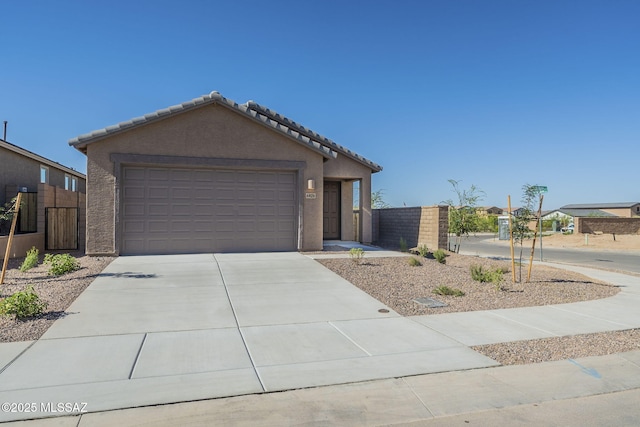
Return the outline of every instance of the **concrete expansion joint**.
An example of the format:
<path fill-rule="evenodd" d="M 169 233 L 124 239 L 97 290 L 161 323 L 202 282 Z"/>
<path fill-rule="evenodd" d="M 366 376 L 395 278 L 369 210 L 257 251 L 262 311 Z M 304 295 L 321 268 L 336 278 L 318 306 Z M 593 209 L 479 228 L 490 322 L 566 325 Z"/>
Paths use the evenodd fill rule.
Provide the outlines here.
<path fill-rule="evenodd" d="M 132 379 L 135 369 L 138 363 L 139 358 L 145 343 L 148 334 L 146 333 L 145 333 L 140 344 L 139 348 L 133 363 L 130 371 L 128 377 L 129 380 Z"/>

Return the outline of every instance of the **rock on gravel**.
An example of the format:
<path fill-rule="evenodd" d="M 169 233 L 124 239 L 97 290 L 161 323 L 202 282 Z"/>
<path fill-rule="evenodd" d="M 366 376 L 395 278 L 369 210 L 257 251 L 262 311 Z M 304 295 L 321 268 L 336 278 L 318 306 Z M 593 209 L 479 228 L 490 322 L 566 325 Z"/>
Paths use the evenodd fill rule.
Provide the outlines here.
<path fill-rule="evenodd" d="M 40 256 L 40 265 L 26 272 L 21 272 L 19 268 L 25 258 L 18 258 L 9 260 L 4 282 L 0 289 L 0 298 L 5 298 L 18 291 L 22 291 L 32 284 L 40 299 L 47 303 L 47 308 L 44 314 L 35 319 L 15 320 L 8 316 L 0 316 L 0 342 L 28 341 L 39 339 L 55 320 L 65 315 L 65 311 L 69 306 L 114 258 L 110 257 L 89 257 L 76 252 L 69 253 L 76 257 L 80 264 L 79 270 L 60 276 L 48 275 L 48 266 L 42 264 L 43 256 Z"/>

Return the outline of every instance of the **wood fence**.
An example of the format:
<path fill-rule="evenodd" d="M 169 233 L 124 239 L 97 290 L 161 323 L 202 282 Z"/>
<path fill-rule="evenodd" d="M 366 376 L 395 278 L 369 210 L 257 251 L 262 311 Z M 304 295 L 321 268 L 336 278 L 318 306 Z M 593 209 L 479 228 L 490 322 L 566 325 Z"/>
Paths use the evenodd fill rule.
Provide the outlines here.
<path fill-rule="evenodd" d="M 78 249 L 78 208 L 51 208 L 46 208 L 46 217 L 45 240 L 47 250 L 74 250 Z"/>

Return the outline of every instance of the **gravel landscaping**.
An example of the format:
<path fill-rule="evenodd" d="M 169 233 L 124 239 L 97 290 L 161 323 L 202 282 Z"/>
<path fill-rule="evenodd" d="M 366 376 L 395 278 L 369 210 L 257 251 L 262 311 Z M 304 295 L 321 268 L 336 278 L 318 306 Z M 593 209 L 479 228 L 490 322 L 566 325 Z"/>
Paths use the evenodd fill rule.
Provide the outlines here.
<path fill-rule="evenodd" d="M 409 266 L 409 256 L 396 258 L 365 258 L 358 264 L 349 258 L 323 259 L 316 260 L 404 316 L 433 314 L 558 304 L 598 299 L 613 296 L 619 292 L 619 288 L 569 271 L 543 266 L 534 265 L 530 282 L 514 283 L 510 271 L 504 275 L 499 287 L 492 283 L 482 283 L 472 280 L 470 272 L 471 265 L 482 265 L 486 270 L 499 268 L 510 270 L 509 262 L 477 257 L 449 254 L 444 265 L 435 260 L 412 256 L 420 260 L 422 266 Z M 477 351 L 505 365 L 533 363 L 589 356 L 604 355 L 640 349 L 640 329 L 505 343 L 472 347 Z M 442 285 L 465 292 L 463 297 L 435 295 L 434 290 Z M 419 298 L 432 298 L 447 305 L 443 307 L 431 308 L 414 302 Z M 522 267 L 522 276 L 526 278 L 527 266 Z"/>
<path fill-rule="evenodd" d="M 40 264 L 36 267 L 25 272 L 18 270 L 24 258 L 9 259 L 8 268 L 5 276 L 4 283 L 0 288 L 0 298 L 5 298 L 18 291 L 23 291 L 27 286 L 32 285 L 39 298 L 47 303 L 47 308 L 44 314 L 34 319 L 22 320 L 16 320 L 8 316 L 0 316 L 0 342 L 28 341 L 39 339 L 55 320 L 65 315 L 64 311 L 114 258 L 110 257 L 89 257 L 77 252 L 69 253 L 76 257 L 80 264 L 81 269 L 59 276 L 48 275 L 48 266 L 41 264 L 44 257 L 40 256 Z"/>
<path fill-rule="evenodd" d="M 321 259 L 317 261 L 404 316 L 449 313 L 453 312 L 536 306 L 584 301 L 609 297 L 619 293 L 619 288 L 605 283 L 593 280 L 577 273 L 545 266 L 534 265 L 530 282 L 513 283 L 509 262 L 449 253 L 444 265 L 433 259 L 422 258 L 418 256 L 412 257 L 420 260 L 421 266 L 410 266 L 408 261 L 410 257 L 365 258 L 358 265 L 352 259 Z M 488 270 L 499 268 L 510 271 L 503 275 L 503 281 L 498 285 L 491 283 L 480 283 L 471 278 L 470 269 L 471 265 L 479 265 Z M 465 293 L 463 297 L 435 295 L 434 290 L 441 286 L 460 290 Z M 433 298 L 448 305 L 444 307 L 432 308 L 414 302 L 415 298 Z M 522 274 L 526 281 L 527 267 L 525 264 L 522 268 Z"/>

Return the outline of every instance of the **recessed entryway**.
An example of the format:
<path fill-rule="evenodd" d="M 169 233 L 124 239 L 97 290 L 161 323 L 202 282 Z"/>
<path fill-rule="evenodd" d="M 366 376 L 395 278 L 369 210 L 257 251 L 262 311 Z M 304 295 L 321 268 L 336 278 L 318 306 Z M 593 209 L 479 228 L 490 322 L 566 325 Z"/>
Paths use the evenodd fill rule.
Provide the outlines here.
<path fill-rule="evenodd" d="M 341 218 L 341 208 L 340 204 L 341 196 L 341 183 L 336 181 L 324 181 L 323 212 L 323 240 L 335 240 L 341 238 L 340 228 Z"/>

